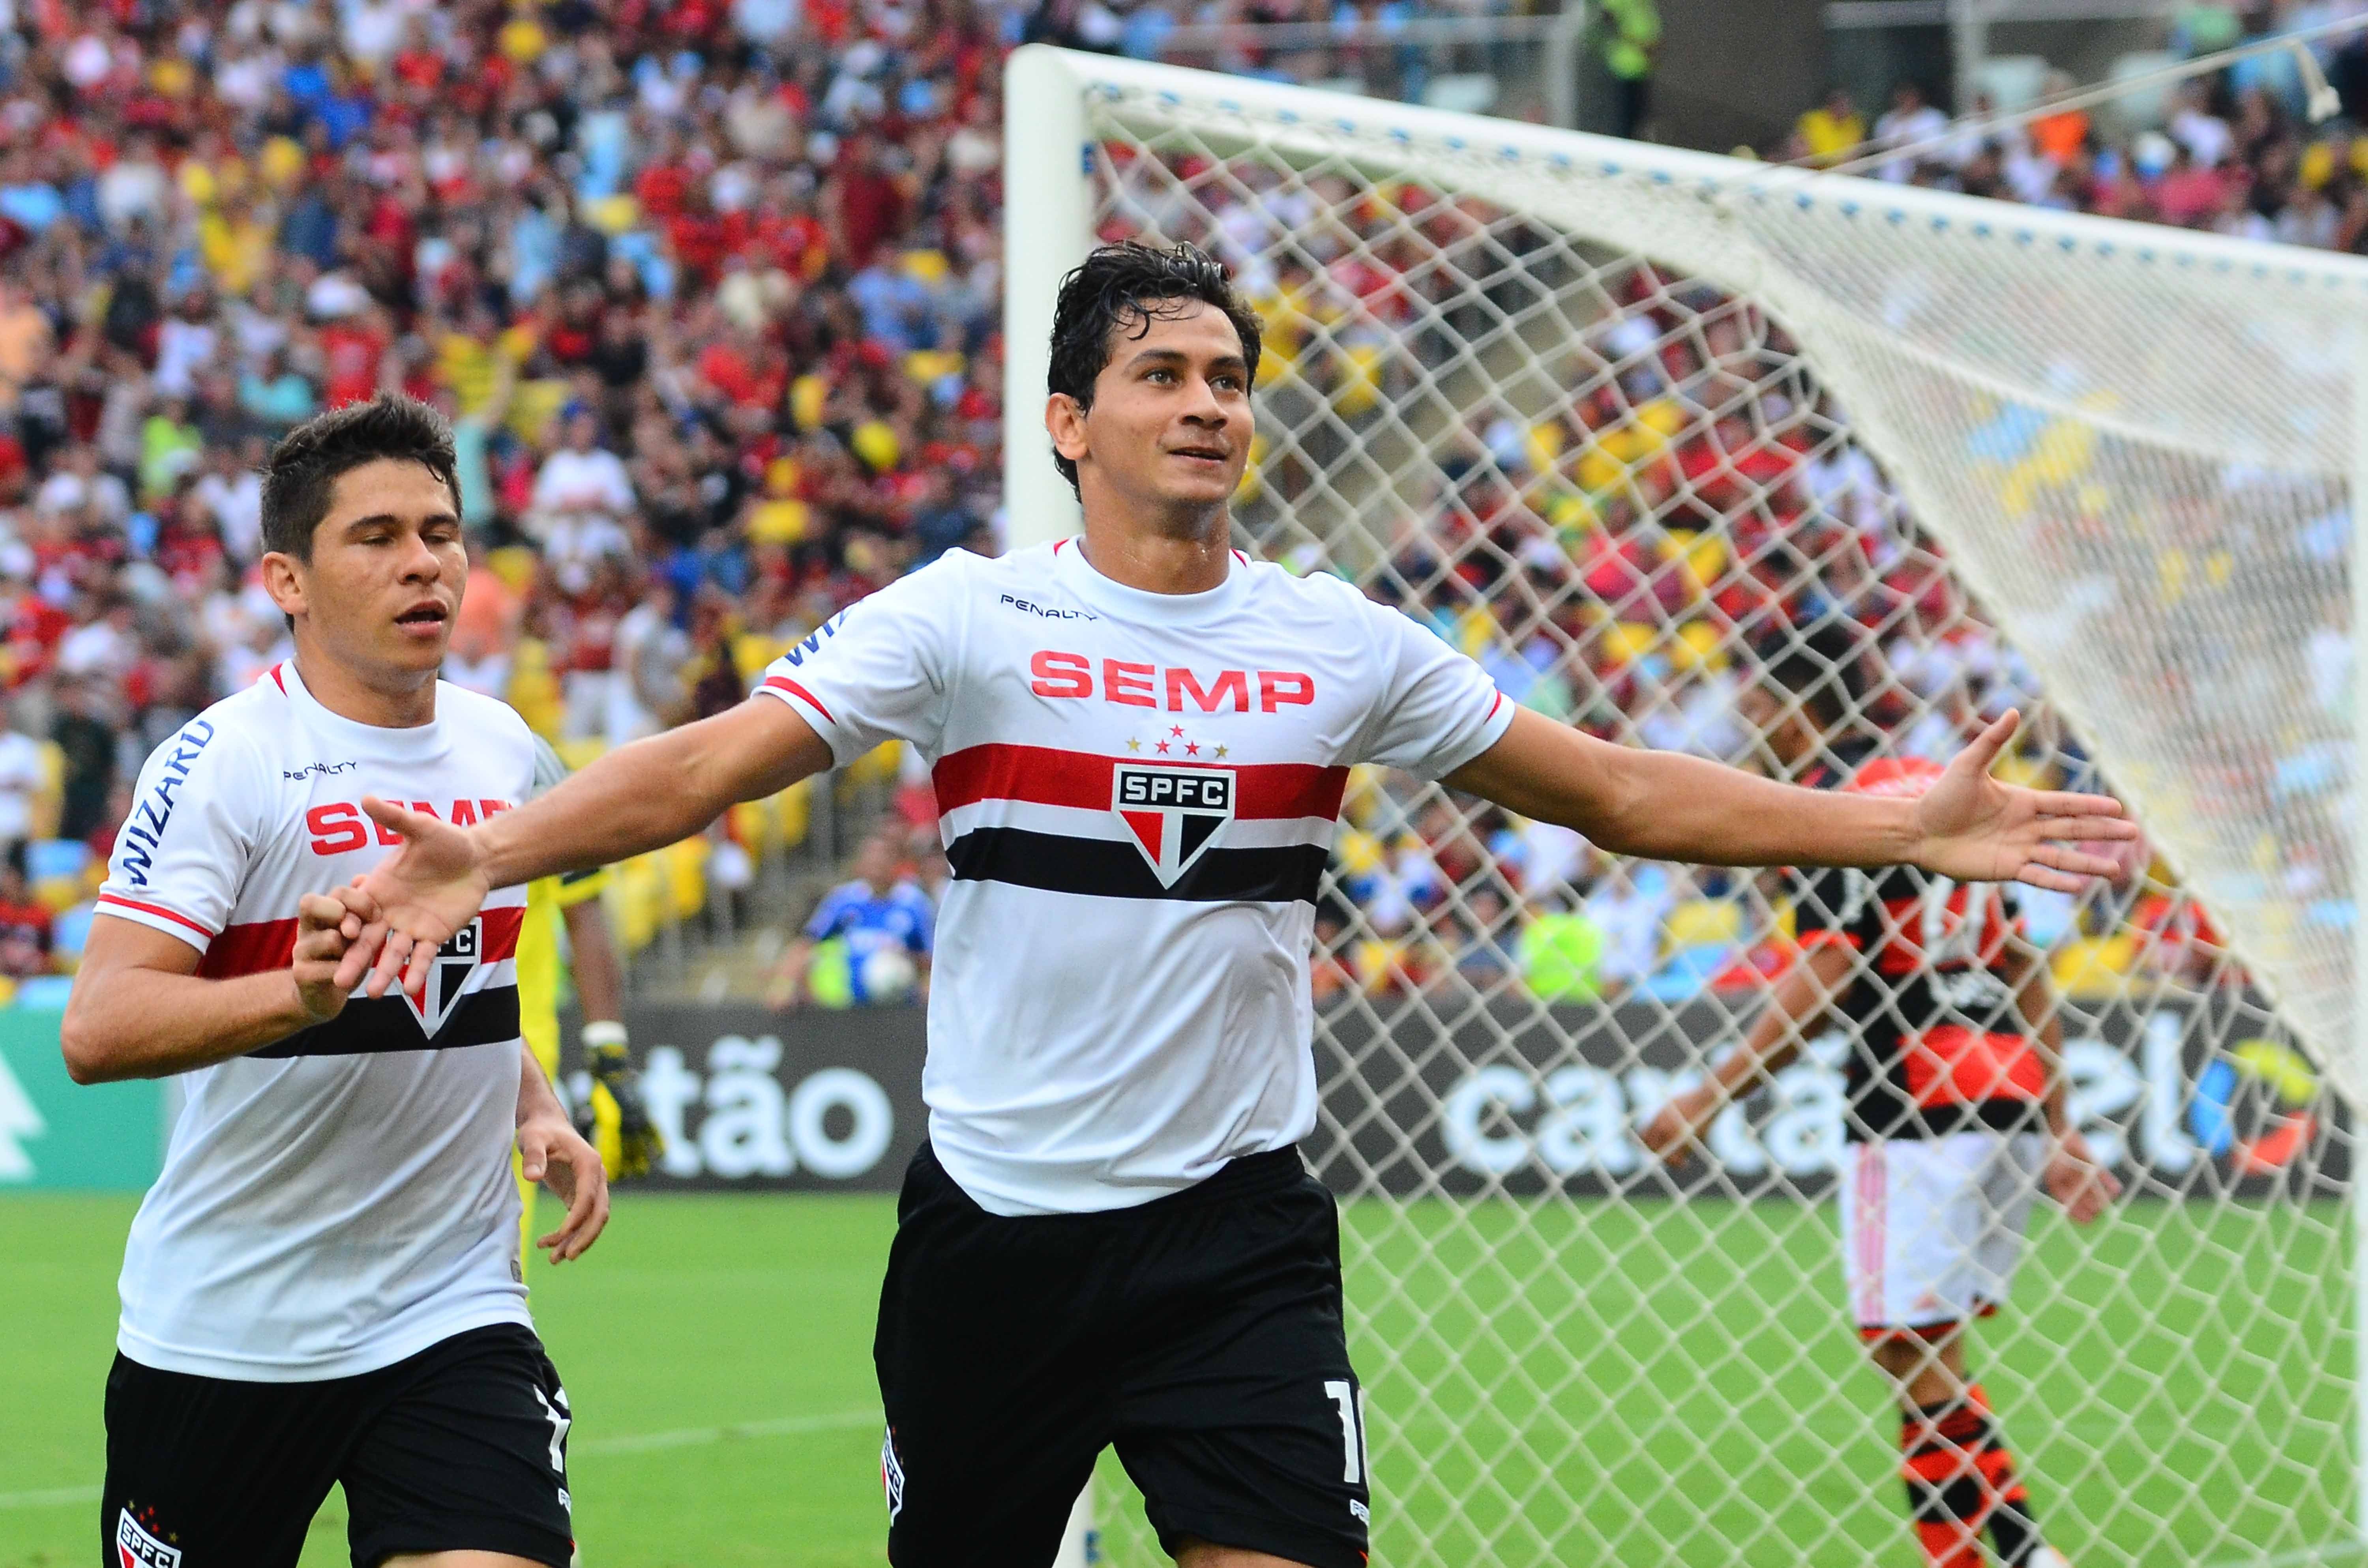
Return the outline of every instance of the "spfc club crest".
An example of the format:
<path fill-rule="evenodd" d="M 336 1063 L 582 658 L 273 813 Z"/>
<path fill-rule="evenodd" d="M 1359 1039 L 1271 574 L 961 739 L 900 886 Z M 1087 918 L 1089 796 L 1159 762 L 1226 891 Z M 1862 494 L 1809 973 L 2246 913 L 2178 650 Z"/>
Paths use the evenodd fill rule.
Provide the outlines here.
<path fill-rule="evenodd" d="M 165 1544 L 141 1527 L 127 1506 L 119 1512 L 115 1540 L 116 1554 L 120 1568 L 177 1568 L 183 1558 L 181 1549 Z"/>
<path fill-rule="evenodd" d="M 1216 838 L 1235 812 L 1235 774 L 1227 767 L 1119 764 L 1114 768 L 1112 809 L 1123 821 L 1163 887 L 1171 887 Z"/>
<path fill-rule="evenodd" d="M 416 999 L 404 991 L 404 999 L 418 1020 L 425 1036 L 432 1040 L 440 1031 L 464 994 L 470 977 L 478 966 L 483 949 L 483 917 L 473 920 L 442 945 L 431 965 L 424 991 Z"/>

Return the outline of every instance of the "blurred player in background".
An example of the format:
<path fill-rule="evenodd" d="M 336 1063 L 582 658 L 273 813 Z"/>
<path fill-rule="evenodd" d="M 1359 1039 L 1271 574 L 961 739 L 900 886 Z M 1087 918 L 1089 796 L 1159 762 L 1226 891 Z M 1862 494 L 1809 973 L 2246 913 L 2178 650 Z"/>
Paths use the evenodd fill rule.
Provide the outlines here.
<path fill-rule="evenodd" d="M 779 1010 L 808 998 L 837 1006 L 884 1005 L 926 995 L 936 907 L 916 882 L 898 877 L 900 852 L 893 836 L 877 833 L 860 846 L 853 867 L 857 876 L 831 891 L 818 903 L 803 932 L 785 953 L 767 996 L 768 1005 Z M 826 985 L 816 960 L 825 943 L 841 943 L 845 973 Z"/>
<path fill-rule="evenodd" d="M 1647 1145 L 1680 1162 L 1729 1101 L 1748 1095 L 1790 1061 L 1829 1015 L 1848 1030 L 1846 1151 L 1838 1190 L 1846 1290 L 1861 1336 L 1898 1392 L 1907 1500 L 1918 1542 L 1933 1568 L 1979 1568 L 1985 1528 L 2007 1568 L 2063 1568 L 2064 1557 L 2045 1543 L 1985 1392 L 1966 1368 L 1964 1327 L 2002 1302 L 2018 1263 L 2035 1192 L 2042 1184 L 2077 1222 L 2093 1220 L 2121 1189 L 2068 1119 L 2059 1018 L 2044 957 L 2022 939 L 1997 889 L 1900 868 L 1800 871 L 1796 919 L 1802 949 L 1743 1043 L 1702 1085 L 1677 1096 L 1645 1127 Z M 1852 735 L 1851 641 L 1829 628 L 1772 655 L 1740 709 L 1784 774 L 1804 782 L 1875 797 L 1917 798 L 1941 776 L 1939 766 L 1915 758 L 1865 758 L 1873 741 Z"/>
<path fill-rule="evenodd" d="M 529 885 L 516 960 L 521 1036 L 552 1085 L 561 1084 L 560 981 L 564 963 L 572 973 L 582 1022 L 581 1035 L 591 1087 L 572 1108 L 576 1131 L 596 1147 L 612 1179 L 644 1176 L 664 1151 L 663 1139 L 647 1116 L 628 1052 L 628 1033 L 622 1018 L 622 965 L 599 898 L 611 880 L 606 867 L 540 879 Z M 538 797 L 568 776 L 568 767 L 546 741 L 536 735 L 533 790 Z M 535 1190 L 519 1171 L 522 1234 L 530 1238 L 534 1222 Z"/>

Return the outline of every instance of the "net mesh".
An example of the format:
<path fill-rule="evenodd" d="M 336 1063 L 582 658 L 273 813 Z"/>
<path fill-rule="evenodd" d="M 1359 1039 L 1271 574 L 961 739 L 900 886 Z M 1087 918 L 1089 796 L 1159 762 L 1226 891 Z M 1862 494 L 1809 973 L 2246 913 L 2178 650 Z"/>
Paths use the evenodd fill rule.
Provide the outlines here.
<path fill-rule="evenodd" d="M 2315 258 L 1572 137 L 1501 145 L 1492 123 L 1393 109 L 1133 67 L 1085 85 L 1098 236 L 1200 243 L 1227 260 L 1266 321 L 1258 446 L 1235 517 L 1249 543 L 1296 570 L 1342 573 L 1481 659 L 1509 696 L 1598 735 L 1778 770 L 1785 717 L 1757 699 L 1769 665 L 1839 669 L 1842 713 L 1814 736 L 1828 763 L 1865 750 L 1942 759 L 2007 705 L 2030 716 L 2005 773 L 2120 793 L 2149 834 L 2122 876 L 2078 898 L 2027 895 L 2013 911 L 2053 973 L 2077 1120 L 2132 1195 L 2085 1230 L 2041 1200 L 2004 1310 L 1964 1335 L 2050 1540 L 2080 1564 L 2354 1561 L 2348 1136 L 2332 1087 L 2351 1088 L 2349 482 L 2363 273 Z M 1852 1333 L 1835 1209 L 1850 1031 L 1827 1030 L 1677 1171 L 1642 1152 L 1635 1129 L 1748 1026 L 1816 915 L 1787 877 L 1611 862 L 1574 836 L 1395 775 L 1359 775 L 1326 886 L 1315 962 L 1324 1118 L 1307 1153 L 1341 1197 L 1353 1347 L 1367 1386 L 1376 1562 L 1409 1564 L 1912 1562 L 1896 1408 Z M 1101 1522 L 1110 1561 L 1161 1560 L 1115 1470 Z"/>

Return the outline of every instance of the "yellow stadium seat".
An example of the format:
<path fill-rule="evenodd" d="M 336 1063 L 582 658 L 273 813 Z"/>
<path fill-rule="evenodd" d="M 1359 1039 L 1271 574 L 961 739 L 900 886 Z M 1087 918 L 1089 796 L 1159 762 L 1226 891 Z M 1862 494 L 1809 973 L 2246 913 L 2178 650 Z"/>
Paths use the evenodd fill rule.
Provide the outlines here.
<path fill-rule="evenodd" d="M 620 944 L 628 956 L 645 948 L 654 937 L 660 923 L 660 873 L 653 856 L 636 857 L 615 869 L 608 899 L 609 911 Z"/>
<path fill-rule="evenodd" d="M 745 683 L 753 684 L 767 667 L 785 651 L 781 641 L 764 633 L 744 632 L 732 638 L 733 655 L 735 668 Z"/>
<path fill-rule="evenodd" d="M 1731 946 L 1742 939 L 1742 905 L 1732 900 L 1694 899 L 1678 903 L 1665 918 L 1664 932 L 1667 947 L 1672 951 L 1690 948 Z"/>
<path fill-rule="evenodd" d="M 811 779 L 803 779 L 772 798 L 770 802 L 776 811 L 780 846 L 785 848 L 794 847 L 805 841 L 810 824 L 813 784 Z"/>
<path fill-rule="evenodd" d="M 564 721 L 564 703 L 557 679 L 549 667 L 547 644 L 535 638 L 522 638 L 515 650 L 507 699 L 534 732 L 548 740 L 558 737 Z"/>
<path fill-rule="evenodd" d="M 909 379 L 925 387 L 947 376 L 962 374 L 967 363 L 963 354 L 950 350 L 916 350 L 907 354 L 904 363 L 905 372 Z"/>
<path fill-rule="evenodd" d="M 1615 665 L 1625 665 L 1652 650 L 1658 640 L 1658 629 L 1647 623 L 1620 622 L 1604 629 L 1601 644 L 1605 657 Z"/>
<path fill-rule="evenodd" d="M 659 852 L 665 875 L 668 906 L 676 919 L 688 919 L 697 915 L 706 904 L 705 866 L 712 848 L 704 836 L 695 836 L 678 842 Z"/>
<path fill-rule="evenodd" d="M 42 878 L 31 884 L 29 891 L 35 902 L 54 915 L 83 902 L 86 895 L 85 880 L 79 876 L 53 876 Z"/>
<path fill-rule="evenodd" d="M 2059 993 L 2077 1000 L 2092 1000 L 2117 994 L 2137 965 L 2137 944 L 2135 936 L 2119 932 L 2110 937 L 2077 939 L 2066 944 L 2051 960 L 2051 972 Z"/>
<path fill-rule="evenodd" d="M 902 758 L 901 742 L 890 741 L 882 744 L 842 771 L 842 787 L 894 782 L 899 774 Z"/>
<path fill-rule="evenodd" d="M 507 421 L 508 428 L 521 440 L 532 444 L 541 441 L 546 429 L 555 421 L 557 415 L 573 395 L 573 383 L 560 378 L 548 378 L 519 381 L 515 388 Z"/>
<path fill-rule="evenodd" d="M 1361 986 L 1368 990 L 1381 990 L 1402 973 L 1406 947 L 1403 943 L 1376 938 L 1367 938 L 1356 942 L 1351 948 L 1349 967 Z"/>
<path fill-rule="evenodd" d="M 1542 474 L 1551 472 L 1556 468 L 1567 440 L 1567 433 L 1560 421 L 1543 421 L 1531 424 L 1525 436 L 1525 450 L 1532 471 Z"/>
<path fill-rule="evenodd" d="M 503 584 L 515 593 L 524 595 L 530 590 L 538 570 L 538 556 L 531 547 L 513 544 L 488 551 L 486 565 Z"/>
<path fill-rule="evenodd" d="M 2006 783 L 2032 789 L 2049 789 L 2054 787 L 2052 766 L 2044 758 L 2015 751 L 2008 751 L 1992 769 L 1992 775 Z"/>
<path fill-rule="evenodd" d="M 631 193 L 618 193 L 590 200 L 583 205 L 588 226 L 612 237 L 632 231 L 640 221 L 641 210 L 638 199 Z"/>
<path fill-rule="evenodd" d="M 1379 869 L 1383 854 L 1381 843 L 1373 835 L 1358 829 L 1349 829 L 1341 834 L 1334 847 L 1341 871 L 1351 877 L 1365 875 Z"/>
<path fill-rule="evenodd" d="M 800 431 L 810 431 L 819 427 L 822 423 L 829 392 L 829 383 L 820 374 L 809 373 L 799 377 L 792 382 L 790 393 L 790 408 L 793 423 Z"/>
<path fill-rule="evenodd" d="M 1681 670 L 1701 667 L 1716 668 L 1725 663 L 1725 650 L 1722 637 L 1717 628 L 1708 621 L 1697 619 L 1683 624 L 1668 646 L 1673 662 Z"/>
<path fill-rule="evenodd" d="M 1340 377 L 1333 390 L 1331 403 L 1336 412 L 1342 416 L 1354 419 L 1378 405 L 1383 357 L 1379 345 L 1359 344 L 1347 347 L 1340 356 Z"/>

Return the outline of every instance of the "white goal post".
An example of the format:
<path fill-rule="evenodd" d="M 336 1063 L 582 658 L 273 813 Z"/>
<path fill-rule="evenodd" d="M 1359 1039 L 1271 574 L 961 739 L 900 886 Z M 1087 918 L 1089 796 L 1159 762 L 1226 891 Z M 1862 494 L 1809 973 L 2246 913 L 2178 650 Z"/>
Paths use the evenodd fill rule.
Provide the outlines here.
<path fill-rule="evenodd" d="M 1970 1337 L 2048 1537 L 2082 1565 L 2368 1561 L 2368 1465 L 2353 1365 L 2363 1321 L 2349 1113 L 2368 1090 L 2359 778 L 2368 574 L 2352 574 L 2352 499 L 2368 475 L 2368 263 L 1031 45 L 1006 72 L 1006 502 L 1015 545 L 1074 531 L 1078 515 L 1041 426 L 1054 286 L 1099 239 L 1192 240 L 1226 260 L 1268 322 L 1258 451 L 1235 514 L 1244 542 L 1300 571 L 1334 570 L 1437 625 L 1531 706 L 1616 739 L 1760 761 L 1734 699 L 1814 623 L 1851 627 L 1852 727 L 1892 750 L 1939 756 L 2008 701 L 2029 715 L 2017 773 L 2112 790 L 2144 824 L 2154 859 L 2080 901 L 2023 901 L 2061 986 L 2075 1112 L 2132 1195 L 2086 1232 L 2042 1213 L 2007 1310 Z M 1911 1562 L 1887 1401 L 1849 1331 L 1829 1195 L 1839 1151 L 1838 1035 L 1717 1123 L 1707 1161 L 1674 1174 L 1640 1152 L 1636 1121 L 1741 1034 L 1794 935 L 1784 880 L 1626 866 L 1407 779 L 1360 778 L 1326 885 L 1317 1043 L 1326 1109 L 1307 1154 L 1341 1198 L 1354 1350 L 1369 1390 L 1377 1563 Z M 1099 1510 L 1108 1561 L 1160 1562 L 1134 1510 L 1113 1492 Z"/>

